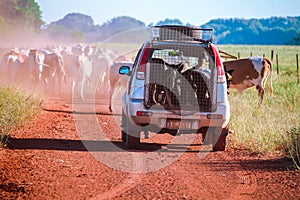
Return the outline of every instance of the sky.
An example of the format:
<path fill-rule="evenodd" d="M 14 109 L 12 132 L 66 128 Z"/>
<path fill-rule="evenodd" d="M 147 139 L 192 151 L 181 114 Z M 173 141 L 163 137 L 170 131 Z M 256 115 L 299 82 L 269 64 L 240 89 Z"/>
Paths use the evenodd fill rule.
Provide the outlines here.
<path fill-rule="evenodd" d="M 35 0 L 38 4 L 42 12 L 42 20 L 48 24 L 54 21 L 61 19 L 68 14 L 73 13 L 81 13 L 92 17 L 95 25 L 101 25 L 115 17 L 122 16 L 129 16 L 141 21 L 147 25 L 151 23 L 155 24 L 159 21 L 167 18 L 174 19 L 180 19 L 184 24 L 189 23 L 193 25 L 199 26 L 207 22 L 212 19 L 223 18 L 242 18 L 246 19 L 255 18 L 268 18 L 272 16 L 280 16 L 284 17 L 289 16 L 300 16 L 300 0 L 153 0 L 149 1 L 141 0 L 61 0 Z"/>

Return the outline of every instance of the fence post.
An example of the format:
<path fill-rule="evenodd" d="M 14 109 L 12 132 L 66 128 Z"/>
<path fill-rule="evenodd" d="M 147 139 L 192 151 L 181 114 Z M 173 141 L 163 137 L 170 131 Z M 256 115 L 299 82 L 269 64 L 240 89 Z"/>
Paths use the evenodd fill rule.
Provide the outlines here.
<path fill-rule="evenodd" d="M 240 52 L 238 52 L 238 59 L 240 59 Z"/>
<path fill-rule="evenodd" d="M 271 59 L 273 62 L 274 56 L 274 50 L 271 50 Z"/>
<path fill-rule="evenodd" d="M 299 58 L 298 54 L 296 54 L 296 58 L 297 70 L 297 83 L 300 84 L 300 80 L 299 67 Z"/>
<path fill-rule="evenodd" d="M 279 63 L 278 54 L 276 54 L 276 63 L 277 71 L 277 75 L 279 75 Z"/>

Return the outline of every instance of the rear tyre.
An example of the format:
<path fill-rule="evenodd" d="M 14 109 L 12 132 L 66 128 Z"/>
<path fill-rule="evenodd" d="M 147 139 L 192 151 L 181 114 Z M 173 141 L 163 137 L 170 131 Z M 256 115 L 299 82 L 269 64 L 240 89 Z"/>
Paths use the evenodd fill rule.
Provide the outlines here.
<path fill-rule="evenodd" d="M 228 134 L 228 129 L 227 127 L 222 129 L 221 127 L 210 127 L 207 132 L 207 133 L 203 135 L 204 137 L 204 144 L 212 144 L 212 147 L 213 151 L 224 151 L 226 147 L 226 138 Z"/>
<path fill-rule="evenodd" d="M 124 145 L 128 148 L 133 148 L 131 149 L 137 148 L 140 144 L 140 131 L 133 126 L 128 120 L 123 111 L 122 114 L 122 122 L 121 129 L 122 127 L 121 136 L 122 142 L 126 144 Z"/>
<path fill-rule="evenodd" d="M 138 147 L 140 144 L 140 132 L 134 131 L 136 132 L 130 131 L 130 134 L 127 134 L 126 140 L 125 144 L 127 148 L 129 148 L 133 149 L 138 148 Z"/>
<path fill-rule="evenodd" d="M 121 138 L 123 143 L 126 143 L 127 133 L 126 132 L 122 130 L 121 133 Z"/>
<path fill-rule="evenodd" d="M 126 131 L 125 133 L 125 128 L 127 124 L 127 120 L 123 110 L 122 110 L 121 129 L 121 139 L 123 143 L 126 143 L 127 133 Z"/>
<path fill-rule="evenodd" d="M 226 136 L 222 135 L 220 135 L 217 139 L 216 137 L 216 141 L 213 145 L 213 151 L 225 151 L 226 145 Z"/>

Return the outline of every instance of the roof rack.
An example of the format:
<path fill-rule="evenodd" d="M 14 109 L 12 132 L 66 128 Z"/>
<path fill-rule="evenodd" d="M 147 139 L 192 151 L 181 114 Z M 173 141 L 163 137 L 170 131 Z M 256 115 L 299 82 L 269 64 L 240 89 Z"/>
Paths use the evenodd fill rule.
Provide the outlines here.
<path fill-rule="evenodd" d="M 212 42 L 213 33 L 213 29 L 203 29 L 198 27 L 190 26 L 169 25 L 164 25 L 160 26 L 153 26 L 152 29 L 152 40 L 157 41 L 194 41 L 206 43 Z"/>

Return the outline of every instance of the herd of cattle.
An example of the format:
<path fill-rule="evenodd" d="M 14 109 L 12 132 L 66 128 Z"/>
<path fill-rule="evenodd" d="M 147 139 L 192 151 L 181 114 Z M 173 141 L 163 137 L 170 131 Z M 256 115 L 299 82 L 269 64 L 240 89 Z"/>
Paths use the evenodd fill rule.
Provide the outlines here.
<path fill-rule="evenodd" d="M 61 96 L 78 94 L 78 98 L 84 99 L 89 95 L 97 94 L 101 97 L 110 98 L 110 110 L 111 108 L 111 98 L 117 85 L 124 85 L 126 81 L 126 77 L 121 77 L 118 73 L 118 68 L 123 64 L 132 66 L 132 60 L 126 60 L 125 56 L 120 57 L 114 52 L 110 50 L 105 50 L 96 45 L 87 45 L 77 44 L 73 46 L 57 47 L 50 47 L 35 49 L 20 49 L 16 48 L 10 49 L 0 49 L 0 55 L 2 58 L 0 65 L 0 86 L 7 85 L 19 87 L 26 90 L 33 91 L 48 95 L 57 95 Z M 262 104 L 264 97 L 266 80 L 269 74 L 272 75 L 272 65 L 270 59 L 259 57 L 250 57 L 250 58 L 228 61 L 223 62 L 225 69 L 228 83 L 228 87 L 237 89 L 241 92 L 250 87 L 255 86 L 258 91 L 260 98 L 260 104 Z M 271 83 L 269 87 L 272 94 L 272 76 L 270 76 Z"/>
<path fill-rule="evenodd" d="M 72 46 L 58 47 L 50 47 L 35 49 L 16 48 L 10 49 L 1 49 L 2 59 L 0 65 L 0 85 L 4 86 L 8 85 L 24 89 L 29 91 L 52 96 L 70 96 L 72 93 L 83 99 L 90 95 L 97 94 L 102 97 L 106 97 L 113 92 L 108 92 L 108 88 L 114 88 L 118 81 L 109 81 L 109 67 L 115 62 L 126 62 L 126 57 L 124 56 L 118 57 L 116 53 L 110 50 L 106 50 L 96 45 L 87 45 L 77 44 Z M 119 74 L 112 73 L 114 77 Z"/>

